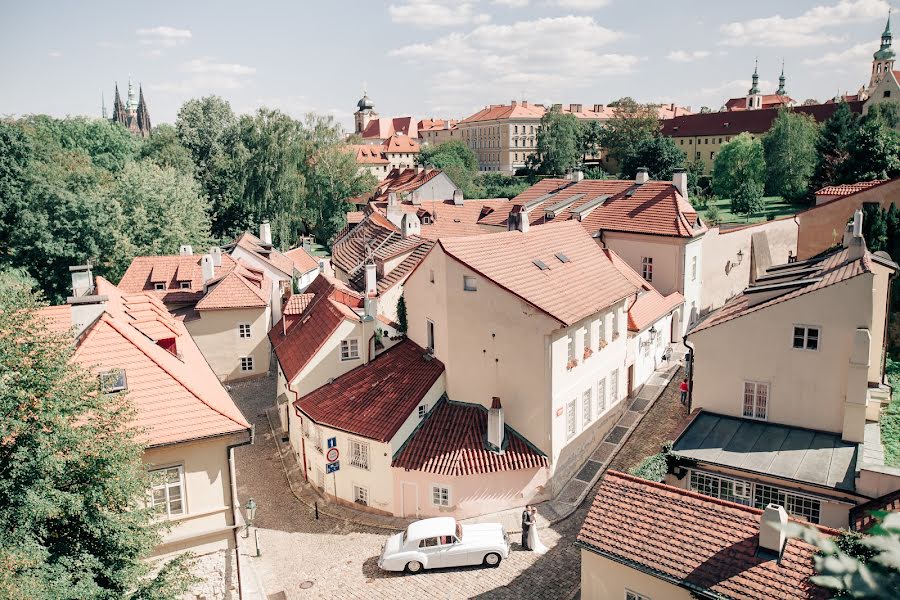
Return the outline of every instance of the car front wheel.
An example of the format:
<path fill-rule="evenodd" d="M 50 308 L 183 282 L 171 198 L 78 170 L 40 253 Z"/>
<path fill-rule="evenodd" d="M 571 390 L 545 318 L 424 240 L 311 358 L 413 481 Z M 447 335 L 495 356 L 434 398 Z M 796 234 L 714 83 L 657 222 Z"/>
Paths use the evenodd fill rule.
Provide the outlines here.
<path fill-rule="evenodd" d="M 416 574 L 422 572 L 423 566 L 420 562 L 416 561 L 411 561 L 405 566 L 405 571 L 410 574 Z"/>
<path fill-rule="evenodd" d="M 483 560 L 483 565 L 496 568 L 500 565 L 501 559 L 500 555 L 492 552 L 486 555 Z"/>

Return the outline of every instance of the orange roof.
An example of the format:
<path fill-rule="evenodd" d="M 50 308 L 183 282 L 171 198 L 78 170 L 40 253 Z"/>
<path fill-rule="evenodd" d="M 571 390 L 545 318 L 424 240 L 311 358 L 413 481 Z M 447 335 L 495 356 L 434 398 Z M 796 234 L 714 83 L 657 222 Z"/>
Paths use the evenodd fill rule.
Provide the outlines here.
<path fill-rule="evenodd" d="M 288 276 L 292 276 L 294 269 L 294 262 L 284 254 L 273 247 L 268 249 L 263 247 L 261 239 L 249 232 L 244 232 L 237 238 L 233 244 L 255 254 L 260 258 L 268 263 L 277 270 Z"/>
<path fill-rule="evenodd" d="M 417 214 L 421 222 L 421 236 L 430 239 L 436 239 L 440 237 L 449 237 L 475 235 L 496 232 L 495 228 L 485 227 L 478 224 L 479 220 L 492 212 L 497 208 L 506 205 L 510 201 L 505 198 L 480 200 L 465 200 L 462 205 L 455 205 L 452 200 L 437 200 L 423 201 L 419 204 L 413 204 L 407 201 L 397 203 L 404 212 Z M 383 214 L 387 211 L 387 201 L 378 201 L 369 205 Z"/>
<path fill-rule="evenodd" d="M 390 163 L 384 154 L 384 149 L 382 145 L 359 144 L 346 146 L 349 152 L 354 152 L 357 164 L 376 164 L 380 165 Z"/>
<path fill-rule="evenodd" d="M 441 119 L 424 119 L 419 121 L 418 128 L 421 137 L 421 131 L 427 131 L 449 129 L 455 129 L 459 121 L 454 119 L 447 120 Z"/>
<path fill-rule="evenodd" d="M 410 137 L 418 137 L 418 133 L 416 129 L 416 124 L 410 116 L 389 119 L 385 118 L 375 118 L 370 120 L 363 131 L 361 137 L 364 139 L 386 139 L 397 134 L 401 134 Z"/>
<path fill-rule="evenodd" d="M 418 143 L 415 139 L 402 135 L 397 135 L 395 134 L 384 142 L 383 148 L 386 153 L 417 153 L 421 150 Z"/>
<path fill-rule="evenodd" d="M 125 370 L 129 398 L 134 402 L 137 411 L 136 426 L 144 430 L 139 439 L 149 447 L 250 430 L 250 426 L 215 375 L 182 323 L 170 316 L 158 298 L 149 293 L 127 294 L 101 277 L 96 278 L 96 294 L 107 296 L 105 311 L 79 338 L 74 358 L 97 373 L 118 367 Z M 64 307 L 51 307 L 41 312 L 58 317 L 64 312 Z M 173 352 L 164 348 L 174 341 Z"/>
<path fill-rule="evenodd" d="M 399 169 L 393 168 L 379 184 L 375 191 L 370 198 L 370 201 L 386 201 L 390 192 L 398 194 L 403 193 L 411 193 L 442 173 L 440 169 L 411 168 Z"/>
<path fill-rule="evenodd" d="M 168 304 L 190 304 L 198 302 L 203 297 L 204 287 L 200 263 L 202 255 L 177 256 L 168 255 L 166 256 L 140 256 L 134 258 L 118 284 L 119 289 L 127 293 L 149 292 Z M 221 266 L 214 268 L 214 276 L 220 276 L 232 270 L 236 263 L 228 254 L 222 253 Z M 154 283 L 162 283 L 166 286 L 164 290 L 156 290 Z M 181 281 L 189 281 L 190 288 L 181 288 Z"/>
<path fill-rule="evenodd" d="M 348 224 L 357 224 L 363 220 L 365 216 L 364 212 L 360 211 L 352 211 L 346 213 L 346 216 Z"/>
<path fill-rule="evenodd" d="M 508 105 L 490 105 L 459 122 L 463 124 L 508 119 L 540 119 L 550 108 L 543 104 L 534 104 L 526 102 L 518 102 Z M 606 120 L 614 117 L 616 113 L 616 107 L 600 105 L 561 104 L 560 109 L 562 113 L 574 115 L 577 119 Z M 673 103 L 656 105 L 658 119 L 666 119 L 691 114 L 689 109 L 677 106 Z"/>
<path fill-rule="evenodd" d="M 623 275 L 634 285 L 641 290 L 636 298 L 628 308 L 628 330 L 635 332 L 642 331 L 683 304 L 685 300 L 680 293 L 674 292 L 665 297 L 635 271 L 616 253 L 610 249 L 604 249 L 604 251 L 618 271 Z"/>
<path fill-rule="evenodd" d="M 722 500 L 610 470 L 605 474 L 575 543 L 585 549 L 688 590 L 701 593 L 703 597 L 752 599 L 775 598 L 801 600 L 830 598 L 829 591 L 811 584 L 809 578 L 817 573 L 813 563 L 817 548 L 799 539 L 788 538 L 780 560 L 757 553 L 762 510 Z M 819 526 L 821 532 L 831 535 L 839 532 Z"/>
<path fill-rule="evenodd" d="M 576 222 L 568 221 L 535 228 L 526 233 L 511 231 L 472 237 L 439 239 L 438 244 L 446 253 L 488 279 L 567 326 L 595 313 L 636 292 L 636 287 L 616 269 L 591 236 Z"/>
<path fill-rule="evenodd" d="M 285 303 L 283 314 L 288 315 L 299 315 L 303 313 L 316 294 L 311 293 L 292 294 Z"/>
<path fill-rule="evenodd" d="M 531 226 L 548 222 L 572 219 L 581 207 L 592 203 L 596 206 L 581 216 L 581 224 L 592 233 L 599 230 L 629 232 L 678 237 L 695 237 L 706 232 L 707 228 L 698 217 L 696 210 L 679 193 L 671 182 L 649 181 L 639 186 L 632 180 L 584 180 L 577 182 L 561 179 L 545 179 L 520 194 L 507 204 L 501 206 L 478 222 L 485 225 L 506 226 L 510 209 L 519 203 L 526 206 Z M 547 215 L 555 207 L 555 217 Z"/>
<path fill-rule="evenodd" d="M 761 97 L 761 108 L 774 108 L 784 106 L 789 106 L 795 104 L 795 101 L 790 97 L 786 95 L 770 94 L 766 94 Z M 729 99 L 725 104 L 726 109 L 729 111 L 748 110 L 746 106 L 747 101 L 746 96 Z"/>
<path fill-rule="evenodd" d="M 71 305 L 60 305 L 58 306 L 51 306 L 43 307 L 40 311 L 40 316 L 43 317 L 48 328 L 53 333 L 63 333 L 69 331 L 73 325 L 71 317 Z"/>
<path fill-rule="evenodd" d="M 207 292 L 201 300 L 194 306 L 198 310 L 216 310 L 221 309 L 265 307 L 269 305 L 272 290 L 271 281 L 259 271 L 247 268 L 239 261 L 237 267 L 223 276 L 211 280 L 207 285 Z"/>
<path fill-rule="evenodd" d="M 848 184 L 842 184 L 827 186 L 820 189 L 815 192 L 816 196 L 822 195 L 835 196 L 844 196 L 862 191 L 890 180 L 872 180 L 870 181 L 864 181 Z"/>
<path fill-rule="evenodd" d="M 307 252 L 302 246 L 286 251 L 284 255 L 292 261 L 296 270 L 301 273 L 304 274 L 314 270 L 317 270 L 319 266 L 318 260 Z"/>

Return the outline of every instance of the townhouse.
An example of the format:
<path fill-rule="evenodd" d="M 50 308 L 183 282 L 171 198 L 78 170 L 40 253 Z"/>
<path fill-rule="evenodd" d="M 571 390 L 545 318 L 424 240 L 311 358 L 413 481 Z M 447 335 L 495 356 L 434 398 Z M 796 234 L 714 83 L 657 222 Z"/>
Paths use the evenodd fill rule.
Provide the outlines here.
<path fill-rule="evenodd" d="M 292 292 L 294 287 L 301 291 L 308 286 L 321 270 L 320 262 L 300 246 L 283 253 L 273 246 L 270 223 L 264 219 L 260 225 L 258 237 L 249 232 L 244 232 L 224 248 L 236 260 L 241 259 L 249 266 L 263 271 L 269 280 L 277 284 L 278 291 L 273 293 L 273 297 L 280 299 Z M 280 305 L 273 307 L 276 322 L 280 317 Z"/>
<path fill-rule="evenodd" d="M 171 526 L 152 555 L 165 558 L 189 550 L 198 556 L 197 568 L 205 581 L 199 584 L 207 597 L 224 597 L 225 590 L 237 585 L 237 530 L 240 520 L 234 477 L 233 448 L 251 442 L 251 428 L 190 335 L 183 322 L 171 316 L 156 293 L 143 291 L 127 292 L 98 276 L 95 281 L 88 266 L 72 268 L 73 294 L 66 305 L 49 307 L 41 310 L 53 331 L 72 333 L 75 348 L 74 359 L 101 377 L 103 394 L 127 394 L 136 407 L 135 426 L 142 430 L 138 438 L 145 446 L 143 460 L 154 479 L 147 500 Z"/>

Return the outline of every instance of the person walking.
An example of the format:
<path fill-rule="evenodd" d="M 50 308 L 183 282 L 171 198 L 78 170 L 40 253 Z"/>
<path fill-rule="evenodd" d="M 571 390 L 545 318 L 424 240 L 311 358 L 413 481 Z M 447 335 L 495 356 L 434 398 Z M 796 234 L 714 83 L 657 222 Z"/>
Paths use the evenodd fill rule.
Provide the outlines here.
<path fill-rule="evenodd" d="M 681 403 L 684 407 L 687 405 L 688 387 L 688 383 L 687 378 L 684 378 L 680 385 L 681 399 Z"/>

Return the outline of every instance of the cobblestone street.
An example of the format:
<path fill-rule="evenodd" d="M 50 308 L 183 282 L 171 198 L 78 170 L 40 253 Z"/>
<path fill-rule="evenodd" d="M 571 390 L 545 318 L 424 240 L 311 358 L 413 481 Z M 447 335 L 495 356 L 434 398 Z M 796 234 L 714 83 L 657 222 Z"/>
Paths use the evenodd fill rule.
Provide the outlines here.
<path fill-rule="evenodd" d="M 238 490 L 242 506 L 251 495 L 258 504 L 256 523 L 262 557 L 252 556 L 253 538 L 245 540 L 242 577 L 254 579 L 265 592 L 264 600 L 288 600 L 312 598 L 409 599 L 423 598 L 564 599 L 570 597 L 579 584 L 580 552 L 572 545 L 594 492 L 589 493 L 585 503 L 568 518 L 539 533 L 550 551 L 542 556 L 523 551 L 514 543 L 510 558 L 495 569 L 480 567 L 432 571 L 415 576 L 386 573 L 379 570 L 376 563 L 382 544 L 390 533 L 380 528 L 359 526 L 323 514 L 316 521 L 314 511 L 294 497 L 288 485 L 265 412 L 273 404 L 274 382 L 272 378 L 235 385 L 231 394 L 256 428 L 256 443 L 236 450 Z M 678 405 L 677 380 L 673 380 L 641 425 L 654 418 L 683 420 L 684 410 L 659 410 L 659 406 Z M 632 451 L 630 440 L 621 452 L 643 453 L 645 445 L 661 446 L 672 427 L 671 423 L 656 432 L 636 432 L 632 439 L 641 449 Z M 663 435 L 656 440 L 646 439 L 652 435 Z"/>

